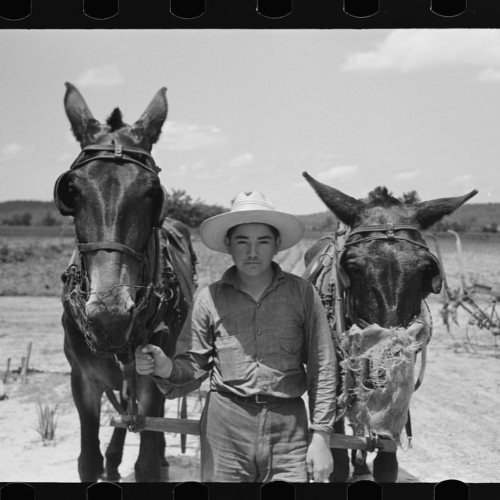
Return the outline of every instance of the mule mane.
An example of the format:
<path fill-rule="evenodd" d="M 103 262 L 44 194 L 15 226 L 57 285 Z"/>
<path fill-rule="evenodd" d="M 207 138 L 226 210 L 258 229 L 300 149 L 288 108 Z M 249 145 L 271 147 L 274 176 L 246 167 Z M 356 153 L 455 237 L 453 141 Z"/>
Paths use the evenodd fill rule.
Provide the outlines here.
<path fill-rule="evenodd" d="M 106 122 L 107 124 L 110 128 L 109 132 L 113 132 L 122 128 L 127 125 L 123 122 L 122 111 L 117 107 L 112 111 L 111 115 L 107 118 Z"/>
<path fill-rule="evenodd" d="M 392 195 L 385 186 L 378 186 L 368 194 L 367 198 L 364 201 L 367 206 L 401 206 L 402 202 L 396 198 L 392 196 Z"/>

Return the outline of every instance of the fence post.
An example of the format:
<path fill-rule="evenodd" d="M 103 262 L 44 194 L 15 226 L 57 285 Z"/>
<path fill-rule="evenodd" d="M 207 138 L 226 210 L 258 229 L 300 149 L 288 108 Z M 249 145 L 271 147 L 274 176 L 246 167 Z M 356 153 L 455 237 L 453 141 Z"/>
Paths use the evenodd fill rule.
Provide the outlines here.
<path fill-rule="evenodd" d="M 27 349 L 27 352 L 26 357 L 22 357 L 22 367 L 21 378 L 23 383 L 26 382 L 28 372 L 31 353 L 32 347 L 32 342 L 29 342 Z"/>
<path fill-rule="evenodd" d="M 11 357 L 7 358 L 7 364 L 6 371 L 3 378 L 3 383 L 6 384 L 7 382 L 8 377 L 10 373 L 10 371 Z"/>

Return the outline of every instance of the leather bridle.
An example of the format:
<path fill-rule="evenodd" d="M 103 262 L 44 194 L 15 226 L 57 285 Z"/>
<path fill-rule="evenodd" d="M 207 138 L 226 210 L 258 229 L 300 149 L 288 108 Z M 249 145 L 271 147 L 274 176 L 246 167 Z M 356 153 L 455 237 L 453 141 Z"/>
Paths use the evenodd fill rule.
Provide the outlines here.
<path fill-rule="evenodd" d="M 425 249 L 430 250 L 426 244 L 407 237 L 396 234 L 399 231 L 404 231 L 408 230 L 415 231 L 420 235 L 420 229 L 414 225 L 402 223 L 399 224 L 389 223 L 384 224 L 362 225 L 350 231 L 343 248 L 374 240 L 399 241 L 405 241 Z M 363 234 L 366 233 L 376 233 L 369 236 L 351 241 L 352 237 L 358 234 Z"/>
<path fill-rule="evenodd" d="M 414 231 L 421 237 L 421 230 L 417 226 L 407 223 L 389 223 L 382 224 L 371 224 L 361 225 L 349 231 L 347 235 L 341 252 L 336 262 L 338 278 L 345 294 L 346 304 L 345 314 L 352 324 L 357 323 L 361 326 L 365 327 L 369 324 L 360 318 L 354 317 L 352 302 L 352 297 L 349 292 L 350 284 L 350 279 L 341 264 L 342 259 L 347 249 L 356 245 L 372 241 L 386 241 L 390 242 L 403 241 L 414 245 L 427 251 L 433 260 L 437 265 L 442 276 L 442 269 L 439 261 L 430 250 L 426 243 L 398 234 L 399 231 Z M 353 237 L 367 233 L 374 233 L 357 239 Z"/>
<path fill-rule="evenodd" d="M 96 144 L 84 147 L 67 172 L 63 173 L 57 180 L 55 186 L 54 191 L 56 203 L 60 205 L 60 199 L 59 190 L 63 179 L 69 172 L 82 167 L 93 161 L 109 161 L 115 163 L 133 163 L 148 171 L 156 177 L 161 170 L 156 164 L 152 156 L 144 149 L 132 147 L 125 147 L 118 143 L 100 145 Z M 101 241 L 97 242 L 81 243 L 77 242 L 78 249 L 82 254 L 95 252 L 100 250 L 115 251 L 125 254 L 144 264 L 147 259 L 147 254 L 136 250 L 121 243 L 112 241 Z M 165 217 L 165 199 L 166 193 L 162 185 L 162 207 L 158 225 L 160 227 Z"/>
<path fill-rule="evenodd" d="M 125 147 L 117 142 L 112 144 L 102 145 L 96 144 L 87 146 L 82 149 L 79 155 L 70 166 L 69 170 L 73 170 L 81 167 L 94 160 L 106 160 L 116 162 L 121 162 L 134 163 L 150 172 L 156 176 L 162 170 L 156 165 L 152 156 L 145 149 L 130 147 Z M 93 156 L 94 152 L 103 153 Z M 140 157 L 144 157 L 146 161 L 141 161 Z M 90 156 L 86 155 L 90 152 Z"/>

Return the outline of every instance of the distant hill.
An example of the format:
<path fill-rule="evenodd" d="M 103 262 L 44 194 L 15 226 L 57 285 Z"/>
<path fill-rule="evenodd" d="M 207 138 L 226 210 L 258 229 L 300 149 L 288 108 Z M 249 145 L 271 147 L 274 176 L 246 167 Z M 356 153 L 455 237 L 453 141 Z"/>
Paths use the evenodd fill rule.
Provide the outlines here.
<path fill-rule="evenodd" d="M 449 216 L 444 217 L 442 221 L 445 225 L 457 224 L 456 229 L 462 232 L 482 232 L 485 227 L 495 225 L 500 229 L 500 203 L 489 203 L 479 204 L 467 203 Z M 62 217 L 52 201 L 19 200 L 0 202 L 0 225 L 7 225 L 5 221 L 11 221 L 13 217 L 19 217 L 27 213 L 31 214 L 30 225 L 35 226 L 42 225 L 48 214 L 56 220 L 55 225 L 72 226 L 72 217 Z M 336 218 L 330 211 L 316 213 L 297 216 L 303 221 L 307 230 L 317 231 L 333 229 L 336 224 Z"/>

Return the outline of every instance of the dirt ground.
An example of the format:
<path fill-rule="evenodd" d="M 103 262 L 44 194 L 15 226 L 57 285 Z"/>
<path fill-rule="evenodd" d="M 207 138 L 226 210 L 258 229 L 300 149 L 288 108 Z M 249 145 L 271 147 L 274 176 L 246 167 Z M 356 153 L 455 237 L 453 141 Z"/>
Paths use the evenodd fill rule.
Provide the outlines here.
<path fill-rule="evenodd" d="M 495 345 L 495 338 L 488 330 L 469 331 L 469 343 L 465 342 L 466 313 L 459 313 L 459 326 L 454 327 L 451 334 L 447 333 L 440 319 L 439 302 L 434 299 L 429 302 L 434 322 L 433 337 L 429 346 L 427 368 L 422 386 L 413 396 L 411 407 L 413 438 L 412 448 L 398 451 L 400 467 L 399 482 L 438 482 L 448 479 L 457 479 L 467 483 L 500 483 L 499 453 L 500 449 L 500 338 Z M 7 358 L 11 358 L 11 373 L 4 387 L 6 398 L 0 401 L 0 482 L 79 482 L 76 463 L 79 450 L 79 422 L 70 391 L 69 369 L 62 350 L 63 331 L 60 322 L 60 299 L 49 297 L 0 297 L 0 381 L 4 376 Z M 199 480 L 199 438 L 188 435 L 186 451 L 182 454 L 179 434 L 166 434 L 168 459 L 171 465 L 164 481 Z M 37 402 L 43 405 L 58 405 L 55 442 L 44 445 L 37 431 Z M 138 450 L 138 434 L 128 433 L 121 471 L 123 482 L 134 482 L 133 466 Z M 111 435 L 110 418 L 115 412 L 108 403 L 104 403 L 101 424 L 101 443 L 103 452 Z M 204 399 L 196 392 L 188 398 L 188 418 L 199 418 Z M 29 342 L 32 342 L 31 369 L 25 382 L 20 377 L 19 368 Z M 173 400 L 167 407 L 167 416 L 178 417 L 178 402 Z"/>

